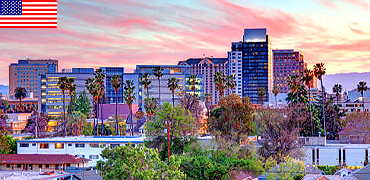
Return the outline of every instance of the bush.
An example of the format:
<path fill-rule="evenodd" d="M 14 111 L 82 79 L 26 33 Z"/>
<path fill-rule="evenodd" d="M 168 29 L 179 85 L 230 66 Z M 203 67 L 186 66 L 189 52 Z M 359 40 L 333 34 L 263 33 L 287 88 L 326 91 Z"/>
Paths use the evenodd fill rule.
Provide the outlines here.
<path fill-rule="evenodd" d="M 317 168 L 325 172 L 326 175 L 332 175 L 337 171 L 339 170 L 339 167 L 335 166 L 328 166 L 322 165 L 318 165 L 318 166 Z"/>

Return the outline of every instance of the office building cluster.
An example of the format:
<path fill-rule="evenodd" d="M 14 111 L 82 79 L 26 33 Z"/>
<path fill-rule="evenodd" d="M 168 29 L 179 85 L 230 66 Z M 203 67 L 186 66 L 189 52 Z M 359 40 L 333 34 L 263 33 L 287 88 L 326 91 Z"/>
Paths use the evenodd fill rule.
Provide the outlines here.
<path fill-rule="evenodd" d="M 99 67 L 105 75 L 105 97 L 103 98 L 104 104 L 111 104 L 116 102 L 116 93 L 111 84 L 111 79 L 113 75 L 118 75 L 122 81 L 131 80 L 135 86 L 134 92 L 136 96 L 134 103 L 138 105 L 139 109 L 143 109 L 143 101 L 147 96 L 158 98 L 160 90 L 162 102 L 172 102 L 172 92 L 168 89 L 167 84 L 168 79 L 175 78 L 179 80 L 179 87 L 175 92 L 175 100 L 177 103 L 183 92 L 190 93 L 195 93 L 203 98 L 205 94 L 210 94 L 210 104 L 217 104 L 221 97 L 216 87 L 214 80 L 214 76 L 217 72 L 221 72 L 226 76 L 233 75 L 235 86 L 232 90 L 229 88 L 225 90 L 225 95 L 232 93 L 245 97 L 249 97 L 252 103 L 257 104 L 264 104 L 269 102 L 273 86 L 278 86 L 280 89 L 280 93 L 287 93 L 290 89 L 286 82 L 286 78 L 292 75 L 301 75 L 307 66 L 302 52 L 291 49 L 273 49 L 271 41 L 267 33 L 266 29 L 245 29 L 242 41 L 236 42 L 232 42 L 230 50 L 225 58 L 206 57 L 196 58 L 191 58 L 179 61 L 177 65 L 160 65 L 163 69 L 163 75 L 159 80 L 154 75 L 153 68 L 158 65 L 138 65 L 133 73 L 125 73 L 124 67 Z M 17 86 L 24 87 L 28 93 L 28 98 L 37 98 L 38 102 L 37 107 L 40 111 L 52 117 L 58 116 L 62 116 L 62 93 L 58 86 L 58 81 L 60 77 L 65 76 L 69 78 L 73 78 L 76 85 L 76 94 L 79 95 L 85 91 L 90 101 L 93 99 L 85 87 L 85 79 L 94 77 L 94 68 L 80 68 L 64 69 L 58 72 L 58 60 L 37 60 L 25 59 L 9 65 L 9 87 L 10 97 L 14 100 L 14 91 Z M 146 91 L 139 80 L 145 72 L 150 74 L 151 85 Z M 187 80 L 192 75 L 197 75 L 197 84 L 194 91 L 190 90 L 190 86 Z M 121 85 L 117 97 L 118 103 L 125 103 L 123 97 L 124 89 Z M 257 92 L 262 90 L 267 94 L 261 99 Z M 70 94 L 66 93 L 66 105 L 69 104 Z M 316 79 L 313 79 L 311 88 L 316 88 Z"/>

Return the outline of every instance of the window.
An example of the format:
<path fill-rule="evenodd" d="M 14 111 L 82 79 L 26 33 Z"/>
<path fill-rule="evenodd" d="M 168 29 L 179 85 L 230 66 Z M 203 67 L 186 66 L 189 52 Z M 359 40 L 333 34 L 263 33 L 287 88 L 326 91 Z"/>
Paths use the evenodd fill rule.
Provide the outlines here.
<path fill-rule="evenodd" d="M 21 168 L 21 164 L 17 164 L 17 168 Z"/>
<path fill-rule="evenodd" d="M 39 168 L 41 169 L 42 168 L 42 164 L 39 164 Z"/>
<path fill-rule="evenodd" d="M 68 146 L 72 146 L 72 144 L 68 144 Z"/>
<path fill-rule="evenodd" d="M 33 143 L 32 146 L 36 146 L 36 143 Z"/>
<path fill-rule="evenodd" d="M 49 168 L 49 164 L 46 164 L 45 167 L 48 168 Z"/>
<path fill-rule="evenodd" d="M 29 144 L 27 143 L 20 143 L 20 147 L 29 147 Z"/>
<path fill-rule="evenodd" d="M 49 144 L 47 143 L 41 143 L 40 145 L 40 149 L 48 149 L 49 148 Z"/>
<path fill-rule="evenodd" d="M 99 159 L 99 155 L 89 155 L 89 159 Z"/>
<path fill-rule="evenodd" d="M 117 144 L 110 144 L 110 148 L 114 148 L 121 145 Z"/>
<path fill-rule="evenodd" d="M 99 146 L 99 144 L 95 143 L 94 144 L 90 144 L 90 147 L 94 148 L 98 148 Z"/>
<path fill-rule="evenodd" d="M 5 167 L 10 168 L 10 164 L 6 164 L 8 165 Z"/>
<path fill-rule="evenodd" d="M 85 146 L 85 144 L 75 144 L 75 147 L 78 148 L 84 148 Z"/>
<path fill-rule="evenodd" d="M 64 143 L 55 143 L 55 149 L 64 149 Z"/>

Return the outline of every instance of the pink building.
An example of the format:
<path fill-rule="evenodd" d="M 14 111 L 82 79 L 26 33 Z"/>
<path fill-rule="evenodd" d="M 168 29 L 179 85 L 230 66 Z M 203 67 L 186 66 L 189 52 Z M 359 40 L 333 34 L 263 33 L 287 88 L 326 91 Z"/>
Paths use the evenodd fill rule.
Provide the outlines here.
<path fill-rule="evenodd" d="M 109 119 L 113 119 L 115 118 L 116 110 L 116 104 L 103 104 L 101 110 L 99 107 L 99 119 L 103 118 L 104 120 Z M 117 111 L 118 116 L 126 120 L 129 115 L 129 108 L 127 104 L 118 104 L 118 109 L 117 107 L 118 113 Z M 134 114 L 138 111 L 138 104 L 134 104 L 132 105 L 133 119 L 135 123 L 136 121 L 136 119 Z M 102 117 L 100 113 L 102 109 L 102 115 Z"/>

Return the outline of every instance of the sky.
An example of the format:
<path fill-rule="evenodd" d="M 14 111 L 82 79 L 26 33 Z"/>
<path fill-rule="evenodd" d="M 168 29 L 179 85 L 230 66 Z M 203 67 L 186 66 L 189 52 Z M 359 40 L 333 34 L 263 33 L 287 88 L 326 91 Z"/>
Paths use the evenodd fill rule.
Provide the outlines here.
<path fill-rule="evenodd" d="M 173 1 L 161 0 L 58 0 L 58 29 L 0 29 L 0 84 L 8 84 L 8 65 L 24 58 L 37 59 L 59 59 L 59 68 L 87 67 L 124 66 L 126 72 L 132 72 L 137 64 L 175 64 L 179 61 L 203 56 L 226 57 L 231 47 L 231 42 L 241 41 L 244 28 L 266 28 L 274 49 L 293 49 L 302 51 L 310 68 L 315 62 L 324 62 L 329 74 L 353 72 L 370 72 L 370 22 L 367 17 L 370 17 L 370 1 L 360 0 L 258 0 L 179 0 Z"/>

